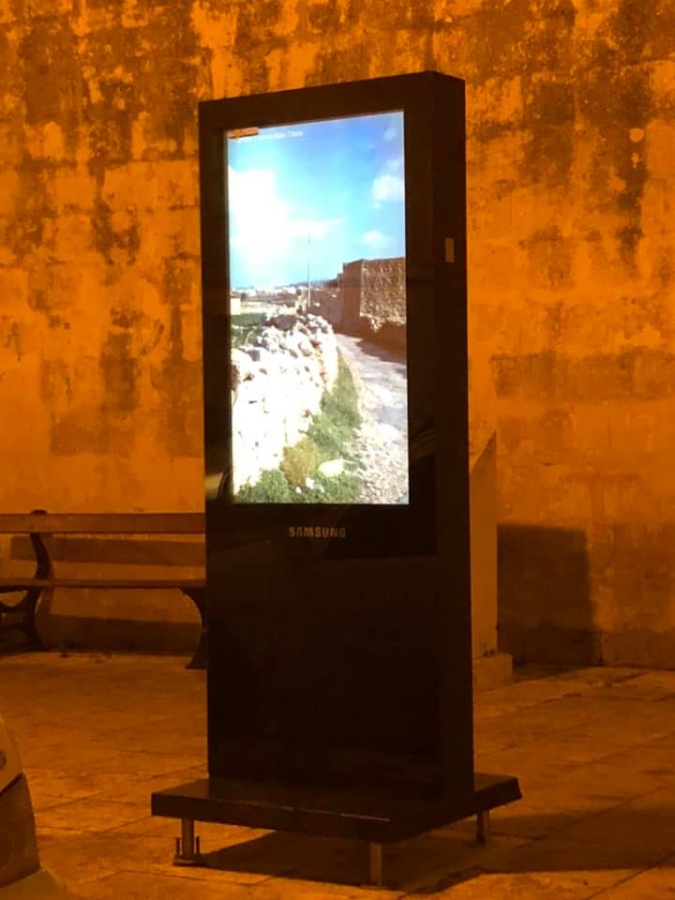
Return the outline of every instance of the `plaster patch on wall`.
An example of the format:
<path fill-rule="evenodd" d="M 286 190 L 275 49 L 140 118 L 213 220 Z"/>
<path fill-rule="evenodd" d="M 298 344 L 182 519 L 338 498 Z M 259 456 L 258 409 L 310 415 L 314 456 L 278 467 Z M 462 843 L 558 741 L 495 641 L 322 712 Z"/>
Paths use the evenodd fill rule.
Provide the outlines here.
<path fill-rule="evenodd" d="M 202 369 L 201 358 L 189 358 L 186 349 L 185 332 L 187 328 L 185 317 L 198 315 L 198 308 L 194 301 L 194 290 L 198 273 L 197 260 L 190 258 L 166 259 L 164 266 L 162 298 L 168 309 L 168 326 L 162 346 L 163 357 L 159 365 L 153 364 L 150 371 L 151 383 L 158 396 L 156 427 L 159 440 L 171 458 L 182 457 L 200 457 L 202 453 L 203 436 L 202 395 Z"/>
<path fill-rule="evenodd" d="M 16 206 L 16 210 L 11 222 L 11 226 L 6 228 L 3 242 L 21 259 L 34 252 L 36 248 L 44 246 L 48 220 L 55 214 L 52 192 L 51 173 L 36 163 L 31 161 L 26 163 L 19 169 L 20 191 Z"/>
<path fill-rule="evenodd" d="M 621 0 L 615 13 L 608 20 L 607 29 L 599 33 L 591 43 L 585 61 L 578 68 L 583 90 L 578 91 L 580 114 L 600 130 L 602 137 L 602 152 L 596 158 L 591 187 L 600 204 L 607 205 L 605 192 L 609 187 L 611 200 L 624 219 L 623 225 L 616 230 L 618 259 L 629 269 L 634 268 L 641 233 L 640 226 L 643 193 L 649 176 L 644 155 L 636 152 L 636 145 L 632 137 L 646 129 L 653 110 L 653 99 L 649 68 L 644 64 L 649 42 L 649 32 L 658 0 L 643 3 L 632 0 Z M 610 171 L 617 179 L 610 188 Z"/>
<path fill-rule="evenodd" d="M 100 368 L 104 391 L 103 400 L 106 410 L 122 414 L 130 412 L 138 408 L 140 401 L 140 361 L 135 355 L 133 345 L 133 336 L 128 329 L 109 331 L 101 352 Z"/>
<path fill-rule="evenodd" d="M 527 354 L 519 357 L 495 356 L 492 361 L 497 393 L 500 398 L 507 398 L 544 401 L 564 397 L 568 402 L 595 403 L 622 401 L 656 400 L 675 396 L 675 353 L 647 347 L 629 347 L 614 353 L 594 353 L 577 359 L 547 350 L 537 354 Z"/>
<path fill-rule="evenodd" d="M 21 38 L 18 55 L 25 74 L 30 72 L 30 77 L 25 79 L 24 96 L 26 122 L 32 126 L 49 122 L 67 122 L 72 128 L 76 123 L 80 99 L 79 90 L 81 83 L 76 37 L 67 17 L 33 21 Z"/>
<path fill-rule="evenodd" d="M 526 239 L 521 240 L 520 244 L 527 251 L 530 267 L 530 280 L 532 284 L 553 289 L 567 288 L 571 286 L 572 257 L 576 240 L 572 236 L 564 237 L 558 226 L 552 225 L 547 228 L 538 230 Z"/>
<path fill-rule="evenodd" d="M 5 353 L 12 352 L 16 354 L 17 361 L 20 362 L 23 356 L 23 344 L 19 322 L 8 316 L 0 316 L 0 345 Z"/>
<path fill-rule="evenodd" d="M 95 203 L 91 213 L 91 225 L 93 245 L 109 265 L 119 264 L 124 265 L 130 265 L 134 263 L 139 249 L 140 241 L 138 219 L 136 212 L 132 209 L 121 212 L 114 212 L 106 203 L 99 199 Z"/>

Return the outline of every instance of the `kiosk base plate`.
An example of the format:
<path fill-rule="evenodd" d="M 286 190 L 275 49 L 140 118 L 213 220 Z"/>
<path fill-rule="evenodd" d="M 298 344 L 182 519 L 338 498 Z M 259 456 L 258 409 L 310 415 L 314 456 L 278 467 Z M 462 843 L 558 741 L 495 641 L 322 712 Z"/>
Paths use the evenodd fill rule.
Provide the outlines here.
<path fill-rule="evenodd" d="M 382 844 L 396 842 L 474 815 L 477 819 L 477 840 L 484 843 L 489 838 L 489 810 L 522 798 L 517 778 L 510 776 L 474 774 L 474 791 L 460 796 L 424 796 L 409 790 L 396 792 L 383 790 L 349 789 L 327 785 L 285 784 L 210 778 L 197 780 L 153 793 L 151 799 L 152 815 L 181 819 L 182 836 L 174 862 L 180 865 L 203 865 L 204 860 L 194 833 L 194 822 L 199 821 L 360 840 L 370 843 L 370 877 L 373 884 L 382 885 Z"/>

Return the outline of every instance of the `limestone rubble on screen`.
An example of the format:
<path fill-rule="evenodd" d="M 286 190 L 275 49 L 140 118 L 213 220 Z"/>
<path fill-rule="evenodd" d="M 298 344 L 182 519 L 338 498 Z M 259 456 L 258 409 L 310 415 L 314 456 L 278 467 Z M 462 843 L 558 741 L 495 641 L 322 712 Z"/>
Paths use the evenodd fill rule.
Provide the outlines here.
<path fill-rule="evenodd" d="M 308 315 L 281 315 L 268 319 L 262 331 L 252 342 L 232 351 L 232 384 L 233 488 L 236 493 L 244 484 L 255 484 L 263 471 L 277 468 L 282 461 L 284 449 L 297 443 L 308 430 L 320 408 L 324 392 L 333 388 L 338 370 L 338 355 L 336 339 L 331 326 L 321 317 Z"/>

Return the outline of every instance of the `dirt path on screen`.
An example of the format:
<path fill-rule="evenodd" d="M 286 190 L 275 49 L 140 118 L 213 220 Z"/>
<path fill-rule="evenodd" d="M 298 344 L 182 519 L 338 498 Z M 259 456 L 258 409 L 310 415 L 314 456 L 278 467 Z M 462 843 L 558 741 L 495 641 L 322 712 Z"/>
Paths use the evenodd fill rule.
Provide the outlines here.
<path fill-rule="evenodd" d="M 362 423 L 353 450 L 354 455 L 361 465 L 362 488 L 359 503 L 397 504 L 408 501 L 408 475 L 407 396 L 406 367 L 402 358 L 382 348 L 353 336 L 336 334 L 339 349 L 352 374 L 358 397 Z"/>

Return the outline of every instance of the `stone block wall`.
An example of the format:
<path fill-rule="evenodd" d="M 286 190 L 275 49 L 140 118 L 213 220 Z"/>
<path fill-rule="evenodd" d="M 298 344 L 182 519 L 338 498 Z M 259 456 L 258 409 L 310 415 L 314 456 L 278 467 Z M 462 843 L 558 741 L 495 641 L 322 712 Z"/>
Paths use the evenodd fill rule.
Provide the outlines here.
<path fill-rule="evenodd" d="M 360 329 L 362 290 L 364 260 L 357 260 L 343 265 L 342 273 L 338 277 L 341 317 L 339 329 L 351 333 L 358 333 Z"/>
<path fill-rule="evenodd" d="M 675 665 L 675 567 L 671 562 L 675 506 L 673 360 L 675 356 L 674 142 L 675 129 L 675 8 L 670 0 L 330 0 L 183 0 L 5 0 L 0 6 L 0 408 L 0 508 L 7 510 L 200 510 L 203 501 L 196 103 L 203 99 L 435 68 L 462 77 L 467 83 L 471 444 L 476 455 L 497 430 L 500 556 L 500 637 L 519 657 Z"/>
<path fill-rule="evenodd" d="M 328 321 L 332 326 L 337 327 L 341 326 L 343 315 L 343 300 L 342 295 L 337 286 L 333 288 L 321 288 L 313 287 L 311 295 L 311 311 L 315 312 Z"/>
<path fill-rule="evenodd" d="M 384 330 L 386 334 L 398 331 L 404 336 L 406 310 L 405 258 L 363 259 L 344 264 L 339 280 L 339 306 L 342 312 L 340 327 L 344 330 L 375 338 Z M 404 345 L 404 339 L 398 342 Z"/>
<path fill-rule="evenodd" d="M 404 325 L 406 320 L 405 258 L 393 258 L 390 259 L 365 260 L 362 269 L 362 291 L 360 311 L 361 318 L 366 320 L 369 330 L 377 333 L 386 322 L 397 325 Z"/>

